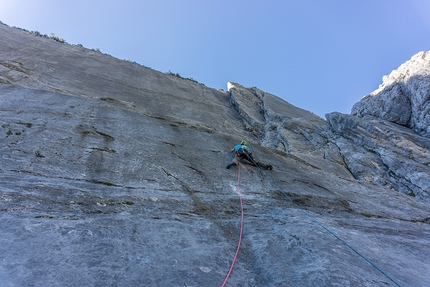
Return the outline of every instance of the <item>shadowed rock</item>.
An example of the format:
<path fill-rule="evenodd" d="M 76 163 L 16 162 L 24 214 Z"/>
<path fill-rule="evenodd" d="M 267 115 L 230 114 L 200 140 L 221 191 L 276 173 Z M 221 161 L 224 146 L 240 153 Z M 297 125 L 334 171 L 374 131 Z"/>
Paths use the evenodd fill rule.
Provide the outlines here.
<path fill-rule="evenodd" d="M 383 76 L 383 82 L 378 89 L 364 97 L 361 101 L 355 104 L 352 109 L 352 115 L 362 117 L 371 116 L 409 127 L 421 135 L 430 138 L 430 51 L 428 52 L 420 52 L 415 55 L 408 61 L 401 65 L 398 69 L 393 71 L 387 76 Z"/>

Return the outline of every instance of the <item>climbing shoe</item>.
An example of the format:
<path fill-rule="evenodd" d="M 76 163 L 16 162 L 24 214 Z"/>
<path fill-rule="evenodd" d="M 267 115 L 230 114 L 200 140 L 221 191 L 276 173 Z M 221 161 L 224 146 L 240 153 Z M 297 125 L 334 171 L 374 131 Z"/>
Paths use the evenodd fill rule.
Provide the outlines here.
<path fill-rule="evenodd" d="M 234 164 L 228 164 L 226 168 L 226 169 L 230 169 L 233 165 Z"/>
<path fill-rule="evenodd" d="M 267 169 L 269 170 L 273 170 L 273 167 L 269 164 L 268 163 Z"/>

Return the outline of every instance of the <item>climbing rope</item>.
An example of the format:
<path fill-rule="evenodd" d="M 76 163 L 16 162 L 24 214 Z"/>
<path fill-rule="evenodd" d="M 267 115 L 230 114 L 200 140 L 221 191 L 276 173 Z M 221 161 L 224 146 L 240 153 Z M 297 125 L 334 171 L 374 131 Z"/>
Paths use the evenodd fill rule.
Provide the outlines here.
<path fill-rule="evenodd" d="M 250 158 L 252 162 L 261 172 L 279 191 L 291 202 L 300 210 L 305 214 L 313 221 L 329 233 L 354 252 L 370 264 L 379 271 L 385 276 L 392 282 L 398 286 L 401 287 L 401 285 L 393 279 L 370 260 L 355 249 L 345 241 L 338 236 L 333 232 L 326 227 L 311 215 L 299 205 L 286 193 L 273 181 L 271 177 L 269 177 L 257 163 L 251 158 Z"/>
<path fill-rule="evenodd" d="M 224 287 L 227 282 L 230 275 L 233 269 L 237 257 L 239 252 L 242 239 L 243 228 L 244 222 L 244 213 L 242 195 L 240 189 L 240 164 L 238 164 L 238 173 L 237 188 L 237 192 L 239 196 L 240 202 L 241 213 L 240 230 L 238 243 L 234 257 L 228 273 L 226 276 L 224 281 L 221 287 Z"/>

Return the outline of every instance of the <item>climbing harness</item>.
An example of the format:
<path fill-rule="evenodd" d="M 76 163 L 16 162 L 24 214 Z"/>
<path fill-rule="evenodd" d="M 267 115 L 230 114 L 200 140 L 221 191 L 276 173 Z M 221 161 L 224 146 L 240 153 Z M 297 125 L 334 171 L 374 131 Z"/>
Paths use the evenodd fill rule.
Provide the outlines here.
<path fill-rule="evenodd" d="M 254 165 L 258 167 L 261 172 L 284 196 L 300 210 L 310 218 L 314 222 L 325 230 L 332 235 L 347 247 L 358 255 L 370 264 L 379 271 L 385 276 L 392 282 L 398 286 L 401 287 L 401 285 L 393 279 L 376 265 L 346 242 L 326 227 L 316 219 L 312 216 L 299 205 L 286 193 L 263 171 L 261 167 L 257 165 L 253 159 L 251 159 Z"/>
<path fill-rule="evenodd" d="M 240 162 L 238 165 L 238 173 L 237 188 L 237 192 L 239 196 L 240 201 L 241 215 L 240 228 L 238 244 L 236 250 L 234 257 L 229 270 L 221 287 L 224 287 L 227 282 L 230 275 L 232 271 L 237 258 L 237 256 L 239 252 L 242 239 L 244 220 L 244 213 L 242 195 L 240 189 Z"/>

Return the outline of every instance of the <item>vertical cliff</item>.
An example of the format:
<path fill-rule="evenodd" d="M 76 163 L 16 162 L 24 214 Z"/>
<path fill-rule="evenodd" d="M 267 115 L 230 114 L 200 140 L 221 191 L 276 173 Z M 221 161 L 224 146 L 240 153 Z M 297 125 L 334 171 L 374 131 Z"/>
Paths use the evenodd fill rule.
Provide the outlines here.
<path fill-rule="evenodd" d="M 325 120 L 261 90 L 229 82 L 227 91 L 214 90 L 196 82 L 160 72 L 79 46 L 66 44 L 28 32 L 0 25 L 0 281 L 2 286 L 182 286 L 220 286 L 228 272 L 238 241 L 240 209 L 237 185 L 241 186 L 245 215 L 242 245 L 227 286 L 396 286 L 394 282 L 407 286 L 426 286 L 430 282 L 428 188 L 429 138 L 412 130 L 419 125 L 399 124 L 383 118 L 331 113 Z M 238 184 L 238 168 L 224 169 L 232 159 L 230 148 L 243 139 L 247 139 L 257 159 L 271 163 L 275 169 L 264 173 L 254 166 L 242 164 Z M 339 239 L 343 240 L 376 266 L 370 264 Z M 385 275 L 374 266 L 379 267 L 391 277 Z"/>

